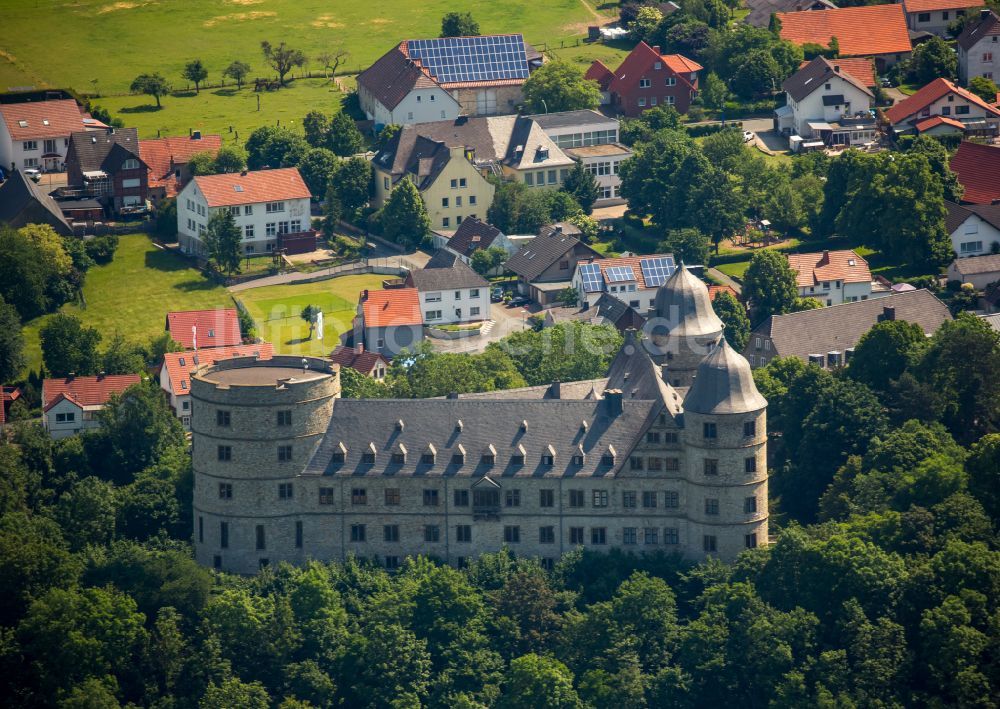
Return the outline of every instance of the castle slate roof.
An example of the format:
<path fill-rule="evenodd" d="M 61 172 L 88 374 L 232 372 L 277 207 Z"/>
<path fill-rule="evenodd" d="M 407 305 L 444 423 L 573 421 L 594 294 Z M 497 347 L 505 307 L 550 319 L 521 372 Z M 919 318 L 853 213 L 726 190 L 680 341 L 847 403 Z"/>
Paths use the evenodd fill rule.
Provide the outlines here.
<path fill-rule="evenodd" d="M 439 249 L 432 257 L 423 268 L 411 271 L 407 277 L 407 284 L 415 287 L 421 292 L 450 290 L 466 288 L 489 288 L 489 282 L 477 273 L 455 254 L 444 249 Z"/>
<path fill-rule="evenodd" d="M 706 286 L 682 263 L 658 290 L 654 302 L 654 308 L 658 318 L 666 319 L 670 324 L 677 323 L 669 329 L 671 335 L 698 337 L 722 332 L 724 325 L 714 311 Z"/>
<path fill-rule="evenodd" d="M 807 362 L 810 354 L 825 354 L 832 351 L 842 351 L 856 345 L 863 335 L 886 316 L 886 308 L 892 309 L 892 318 L 917 324 L 929 335 L 936 331 L 942 323 L 952 319 L 948 307 L 925 288 L 875 298 L 782 315 L 773 315 L 753 331 L 747 346 L 748 353 L 757 335 L 769 337 L 778 357 L 796 356 Z"/>
<path fill-rule="evenodd" d="M 490 478 L 502 484 L 505 477 L 614 477 L 627 463 L 628 456 L 660 409 L 659 402 L 644 400 L 623 400 L 621 413 L 615 414 L 608 400 L 502 400 L 490 399 L 356 400 L 336 399 L 328 429 L 303 473 L 307 475 L 332 475 L 356 477 L 397 475 L 439 477 Z M 344 463 L 334 463 L 333 453 L 342 447 L 346 450 Z M 373 449 L 376 456 L 374 464 L 364 464 L 362 454 Z M 554 452 L 554 465 L 543 465 L 541 456 L 549 454 L 550 446 Z M 421 462 L 432 446 L 436 457 L 434 464 Z M 614 464 L 602 463 L 602 456 L 614 448 Z M 405 452 L 405 462 L 393 464 L 393 454 Z M 482 462 L 486 453 L 495 455 L 494 465 Z M 524 455 L 523 465 L 511 462 L 514 455 Z M 464 453 L 464 464 L 453 462 L 453 456 Z M 572 462 L 582 452 L 583 464 Z"/>
<path fill-rule="evenodd" d="M 750 366 L 746 359 L 729 345 L 726 339 L 722 338 L 719 345 L 698 366 L 697 373 L 684 401 L 684 409 L 690 412 L 714 415 L 747 413 L 760 410 L 767 406 L 767 402 L 756 388 Z"/>

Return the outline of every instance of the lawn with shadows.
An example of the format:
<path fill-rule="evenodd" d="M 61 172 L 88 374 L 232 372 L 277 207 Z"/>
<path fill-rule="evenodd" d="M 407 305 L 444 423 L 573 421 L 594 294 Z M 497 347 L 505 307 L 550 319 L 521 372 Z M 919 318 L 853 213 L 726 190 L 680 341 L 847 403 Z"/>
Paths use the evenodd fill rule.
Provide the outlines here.
<path fill-rule="evenodd" d="M 173 252 L 157 248 L 145 234 L 121 236 L 114 260 L 110 264 L 94 267 L 88 272 L 84 290 L 84 302 L 64 305 L 61 312 L 78 316 L 86 326 L 97 328 L 106 343 L 117 329 L 129 339 L 144 342 L 164 331 L 166 312 L 173 310 L 203 309 L 218 307 L 232 307 L 232 300 L 225 288 L 207 279 L 185 259 Z M 51 314 L 30 321 L 24 328 L 30 368 L 39 369 L 41 358 L 39 331 Z"/>
<path fill-rule="evenodd" d="M 283 354 L 320 356 L 327 355 L 340 342 L 339 335 L 351 329 L 360 292 L 365 289 L 380 290 L 385 276 L 372 274 L 343 276 L 313 283 L 262 287 L 241 291 L 238 296 L 257 323 L 260 337 L 274 344 L 275 352 Z M 324 336 L 322 341 L 309 338 L 310 327 L 301 317 L 301 313 L 308 304 L 320 307 L 324 314 Z"/>

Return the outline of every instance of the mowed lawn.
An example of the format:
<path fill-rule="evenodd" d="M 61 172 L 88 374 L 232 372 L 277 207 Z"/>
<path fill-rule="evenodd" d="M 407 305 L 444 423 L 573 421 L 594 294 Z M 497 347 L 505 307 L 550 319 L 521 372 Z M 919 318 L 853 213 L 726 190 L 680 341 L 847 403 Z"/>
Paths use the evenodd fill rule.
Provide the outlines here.
<path fill-rule="evenodd" d="M 223 88 L 184 91 L 161 99 L 161 108 L 157 109 L 152 98 L 147 96 L 116 96 L 94 99 L 93 104 L 106 108 L 128 126 L 137 128 L 141 139 L 185 135 L 192 130 L 221 135 L 225 143 L 244 143 L 254 129 L 268 125 L 288 126 L 300 133 L 303 116 L 310 111 L 316 110 L 329 115 L 339 111 L 343 95 L 332 81 L 316 78 L 291 81 L 287 87 L 276 91 L 255 92 L 252 86 L 238 89 L 234 85 Z"/>
<path fill-rule="evenodd" d="M 363 289 L 381 289 L 384 276 L 372 274 L 345 276 L 313 283 L 262 287 L 241 291 L 237 296 L 244 304 L 257 323 L 260 337 L 274 345 L 275 351 L 282 354 L 325 356 L 340 342 L 339 335 L 349 330 L 356 312 L 358 297 Z M 309 338 L 309 325 L 301 317 L 301 312 L 309 305 L 319 306 L 324 314 L 324 336 L 322 341 Z"/>
<path fill-rule="evenodd" d="M 180 76 L 186 61 L 198 57 L 207 65 L 210 80 L 218 83 L 222 70 L 235 59 L 252 65 L 251 77 L 274 74 L 264 65 L 259 42 L 282 43 L 302 50 L 311 59 L 305 70 L 323 71 L 315 57 L 325 51 L 343 48 L 350 53 L 346 68 L 352 71 L 367 66 L 402 39 L 439 36 L 441 16 L 451 11 L 470 11 L 484 33 L 522 33 L 529 42 L 554 44 L 585 35 L 586 27 L 611 16 L 612 9 L 598 13 L 584 0 L 506 0 L 500 3 L 483 0 L 385 0 L 376 4 L 345 0 L 81 0 L 0 0 L 1 49 L 21 68 L 21 73 L 42 78 L 51 86 L 70 86 L 82 92 L 125 93 L 136 74 L 158 71 L 180 89 L 187 83 Z M 55 46 L 49 33 L 39 31 L 40 27 L 64 28 Z"/>
<path fill-rule="evenodd" d="M 113 262 L 104 266 L 96 266 L 88 272 L 84 290 L 86 308 L 76 304 L 66 304 L 61 311 L 79 317 L 87 326 L 97 328 L 106 343 L 116 330 L 132 340 L 145 342 L 164 331 L 166 313 L 171 310 L 203 309 L 218 307 L 233 307 L 233 301 L 227 290 L 202 276 L 200 272 L 190 267 L 187 261 L 171 252 L 158 249 L 145 234 L 122 236 Z M 26 324 L 25 333 L 30 368 L 38 370 L 41 359 L 39 330 L 51 316 L 43 316 Z"/>

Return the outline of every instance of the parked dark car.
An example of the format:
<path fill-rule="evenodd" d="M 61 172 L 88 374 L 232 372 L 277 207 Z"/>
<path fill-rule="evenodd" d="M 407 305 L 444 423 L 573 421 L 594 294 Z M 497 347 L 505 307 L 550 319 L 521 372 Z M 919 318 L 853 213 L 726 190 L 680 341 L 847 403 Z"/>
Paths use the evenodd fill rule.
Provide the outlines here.
<path fill-rule="evenodd" d="M 496 287 L 491 290 L 491 302 L 502 302 L 504 295 L 504 289 L 501 287 Z"/>
<path fill-rule="evenodd" d="M 509 307 L 514 307 L 528 305 L 531 301 L 529 297 L 523 296 L 516 296 L 510 300 L 508 304 Z"/>

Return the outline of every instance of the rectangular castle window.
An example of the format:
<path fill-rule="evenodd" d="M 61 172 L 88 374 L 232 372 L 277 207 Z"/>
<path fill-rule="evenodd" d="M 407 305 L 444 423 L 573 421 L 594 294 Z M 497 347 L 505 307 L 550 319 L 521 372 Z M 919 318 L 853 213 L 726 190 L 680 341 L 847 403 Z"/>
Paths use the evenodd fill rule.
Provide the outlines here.
<path fill-rule="evenodd" d="M 350 531 L 350 542 L 364 542 L 366 539 L 366 526 L 363 524 L 352 524 Z"/>
<path fill-rule="evenodd" d="M 220 445 L 217 449 L 217 456 L 219 461 L 226 462 L 231 461 L 232 457 L 232 450 L 231 446 Z"/>
<path fill-rule="evenodd" d="M 255 547 L 258 550 L 262 550 L 266 549 L 266 544 L 265 527 L 262 525 L 257 525 L 255 529 L 256 544 Z"/>
<path fill-rule="evenodd" d="M 392 525 L 384 525 L 383 532 L 383 538 L 385 542 L 399 542 L 399 526 L 394 524 Z"/>
<path fill-rule="evenodd" d="M 293 483 L 279 483 L 279 499 L 285 500 L 293 498 Z"/>
<path fill-rule="evenodd" d="M 334 488 L 330 487 L 319 487 L 319 505 L 330 505 L 334 504 Z"/>
<path fill-rule="evenodd" d="M 438 506 L 439 502 L 439 491 L 435 489 L 425 489 L 423 492 L 423 506 Z"/>
<path fill-rule="evenodd" d="M 540 493 L 539 506 L 543 508 L 550 508 L 554 507 L 554 490 L 550 489 L 543 489 L 538 492 Z"/>
<path fill-rule="evenodd" d="M 642 495 L 642 504 L 644 508 L 657 508 L 657 491 L 644 491 Z"/>
<path fill-rule="evenodd" d="M 555 542 L 554 526 L 544 526 L 539 528 L 539 543 L 546 544 L 551 544 Z"/>
<path fill-rule="evenodd" d="M 386 488 L 384 491 L 384 503 L 388 506 L 396 506 L 400 505 L 401 496 L 399 488 Z"/>
<path fill-rule="evenodd" d="M 229 544 L 229 529 L 228 522 L 220 522 L 220 548 L 224 549 L 228 548 Z"/>
<path fill-rule="evenodd" d="M 292 445 L 283 445 L 278 447 L 278 462 L 290 462 L 292 459 Z"/>
<path fill-rule="evenodd" d="M 719 514 L 719 502 L 717 498 L 706 498 L 704 502 L 704 507 L 706 515 L 714 516 Z"/>
<path fill-rule="evenodd" d="M 637 496 L 636 491 L 623 491 L 622 496 L 622 507 L 628 509 L 636 508 L 637 504 Z"/>
<path fill-rule="evenodd" d="M 584 527 L 569 527 L 569 534 L 570 544 L 579 545 L 584 544 Z"/>
<path fill-rule="evenodd" d="M 218 487 L 220 499 L 232 499 L 233 493 L 232 484 L 228 483 L 219 483 Z"/>
<path fill-rule="evenodd" d="M 440 527 L 436 525 L 426 525 L 424 528 L 424 542 L 434 543 L 438 542 L 440 538 Z"/>
<path fill-rule="evenodd" d="M 604 545 L 607 543 L 606 538 L 606 528 L 602 527 L 591 528 L 591 544 L 596 545 Z"/>
<path fill-rule="evenodd" d="M 303 546 L 303 522 L 300 521 L 296 521 L 295 526 L 295 547 L 301 549 Z"/>
<path fill-rule="evenodd" d="M 633 527 L 624 527 L 623 530 L 623 543 L 627 545 L 633 545 L 637 543 L 637 528 Z"/>
<path fill-rule="evenodd" d="M 230 411 L 226 410 L 216 410 L 217 418 L 217 426 L 224 427 L 229 427 L 231 424 L 231 415 Z"/>
<path fill-rule="evenodd" d="M 454 499 L 454 507 L 465 507 L 469 506 L 469 490 L 455 490 L 453 495 Z"/>
<path fill-rule="evenodd" d="M 519 526 L 504 526 L 504 543 L 520 543 L 520 530 Z"/>
<path fill-rule="evenodd" d="M 472 540 L 472 529 L 470 525 L 456 525 L 455 532 L 456 530 L 456 541 L 462 543 L 470 543 Z"/>
<path fill-rule="evenodd" d="M 282 410 L 277 412 L 277 426 L 290 426 L 292 422 L 292 412 L 289 410 Z"/>
<path fill-rule="evenodd" d="M 367 492 L 365 488 L 353 488 L 351 492 L 351 505 L 367 505 Z"/>

